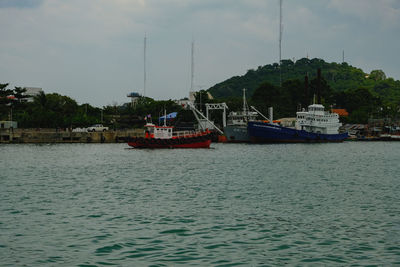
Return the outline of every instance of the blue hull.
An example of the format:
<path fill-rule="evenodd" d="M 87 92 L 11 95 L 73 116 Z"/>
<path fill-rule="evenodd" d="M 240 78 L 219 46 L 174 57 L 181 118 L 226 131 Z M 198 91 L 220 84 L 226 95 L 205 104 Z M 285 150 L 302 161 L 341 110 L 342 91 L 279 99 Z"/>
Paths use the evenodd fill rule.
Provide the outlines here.
<path fill-rule="evenodd" d="M 294 129 L 261 122 L 248 122 L 248 131 L 250 138 L 252 142 L 261 143 L 276 143 L 280 142 L 285 143 L 294 143 L 317 142 L 341 142 L 348 137 L 348 133 L 336 134 L 323 134 L 313 133 L 302 130 L 298 130 Z"/>

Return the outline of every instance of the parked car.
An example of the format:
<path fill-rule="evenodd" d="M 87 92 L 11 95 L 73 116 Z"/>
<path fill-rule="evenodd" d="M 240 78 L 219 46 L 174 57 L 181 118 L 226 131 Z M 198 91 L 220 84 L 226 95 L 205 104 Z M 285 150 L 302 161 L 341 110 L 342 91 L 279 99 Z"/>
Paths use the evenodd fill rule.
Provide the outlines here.
<path fill-rule="evenodd" d="M 95 124 L 95 125 L 88 127 L 87 130 L 89 132 L 99 132 L 104 131 L 102 132 L 109 130 L 109 128 L 104 126 L 101 124 Z"/>

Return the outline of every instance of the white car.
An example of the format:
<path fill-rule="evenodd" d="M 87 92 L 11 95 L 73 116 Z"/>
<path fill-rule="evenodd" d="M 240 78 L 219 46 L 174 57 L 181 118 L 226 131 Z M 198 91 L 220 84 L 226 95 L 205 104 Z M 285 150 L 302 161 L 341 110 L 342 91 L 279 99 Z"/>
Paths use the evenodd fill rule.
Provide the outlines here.
<path fill-rule="evenodd" d="M 109 130 L 109 128 L 104 126 L 101 124 L 95 124 L 95 125 L 88 127 L 87 130 L 89 132 L 99 132 L 104 131 L 102 132 Z"/>

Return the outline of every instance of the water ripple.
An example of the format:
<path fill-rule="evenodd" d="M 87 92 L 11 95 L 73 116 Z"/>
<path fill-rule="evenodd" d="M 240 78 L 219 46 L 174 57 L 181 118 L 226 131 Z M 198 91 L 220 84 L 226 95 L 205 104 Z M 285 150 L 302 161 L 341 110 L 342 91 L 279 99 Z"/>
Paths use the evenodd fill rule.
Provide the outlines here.
<path fill-rule="evenodd" d="M 0 266 L 177 266 L 208 266 L 355 265 L 395 266 L 400 264 L 400 187 L 398 157 L 400 143 L 385 142 L 301 145 L 279 145 L 213 144 L 214 150 L 146 150 L 124 149 L 126 144 L 14 145 L 1 145 L 4 168 L 0 174 Z"/>

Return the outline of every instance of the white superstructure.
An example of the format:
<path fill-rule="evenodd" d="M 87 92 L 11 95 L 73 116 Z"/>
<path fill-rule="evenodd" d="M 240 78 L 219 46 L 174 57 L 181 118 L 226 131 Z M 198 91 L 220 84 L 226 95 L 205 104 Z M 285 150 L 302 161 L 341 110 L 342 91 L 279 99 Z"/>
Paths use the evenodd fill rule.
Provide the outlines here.
<path fill-rule="evenodd" d="M 242 111 L 234 112 L 233 111 L 228 114 L 228 120 L 227 125 L 232 126 L 247 126 L 248 121 L 252 121 L 256 120 L 258 114 L 255 112 L 249 111 L 248 105 L 246 100 L 246 96 L 245 93 L 246 89 L 243 89 L 243 107 Z"/>
<path fill-rule="evenodd" d="M 246 111 L 240 111 L 236 112 L 231 112 L 228 114 L 228 118 L 227 125 L 242 126 L 247 126 L 247 122 L 250 121 L 255 121 L 257 117 L 258 114 L 256 112 Z"/>
<path fill-rule="evenodd" d="M 324 106 L 320 104 L 313 104 L 308 107 L 308 111 L 304 110 L 296 113 L 296 130 L 304 130 L 308 132 L 318 133 L 325 134 L 338 134 L 339 128 L 343 125 L 339 121 L 339 114 L 329 112 L 324 110 Z"/>
<path fill-rule="evenodd" d="M 173 134 L 173 127 L 171 126 L 157 126 L 152 123 L 147 123 L 144 127 L 146 128 L 145 135 L 146 133 L 146 137 L 161 139 L 171 139 Z"/>

